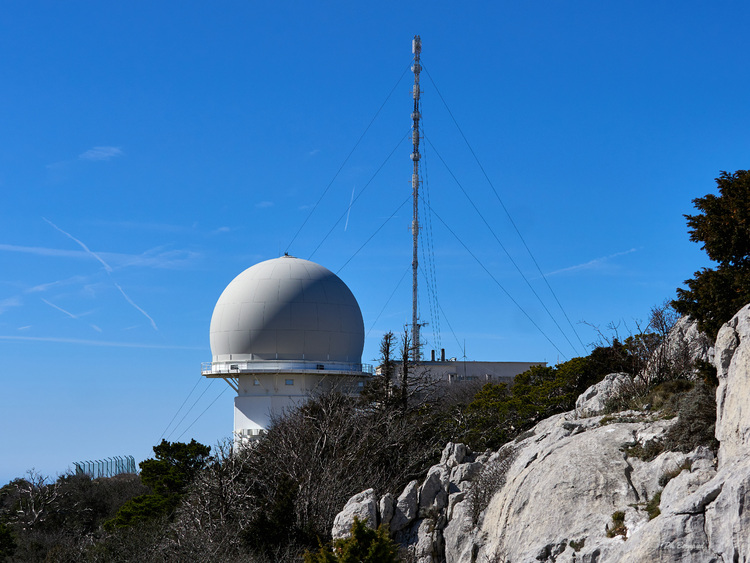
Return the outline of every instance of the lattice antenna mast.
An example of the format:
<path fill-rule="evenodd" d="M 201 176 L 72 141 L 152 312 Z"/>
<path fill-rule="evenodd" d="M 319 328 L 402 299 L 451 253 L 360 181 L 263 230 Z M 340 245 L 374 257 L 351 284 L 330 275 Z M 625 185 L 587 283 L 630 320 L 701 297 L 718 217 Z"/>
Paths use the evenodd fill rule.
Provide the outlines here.
<path fill-rule="evenodd" d="M 420 154 L 419 150 L 420 136 L 420 87 L 419 78 L 421 70 L 420 60 L 421 48 L 421 40 L 419 35 L 414 35 L 412 47 L 414 58 L 412 69 L 414 76 L 412 121 L 413 119 L 413 150 L 411 156 L 413 163 L 412 185 L 413 193 L 413 217 L 412 224 L 413 246 L 413 259 L 412 264 L 413 276 L 412 331 L 412 361 L 420 361 L 421 350 L 420 339 L 420 326 L 418 316 L 418 247 L 419 229 L 418 208 L 419 186 L 420 182 L 419 167 Z"/>

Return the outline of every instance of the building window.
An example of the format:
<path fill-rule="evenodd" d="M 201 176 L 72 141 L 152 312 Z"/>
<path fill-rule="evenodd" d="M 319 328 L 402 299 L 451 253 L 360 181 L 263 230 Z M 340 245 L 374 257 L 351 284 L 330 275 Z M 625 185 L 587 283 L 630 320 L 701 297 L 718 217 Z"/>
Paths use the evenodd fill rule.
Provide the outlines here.
<path fill-rule="evenodd" d="M 294 385 L 294 379 L 286 379 L 285 382 L 285 384 L 290 386 L 293 385 Z"/>

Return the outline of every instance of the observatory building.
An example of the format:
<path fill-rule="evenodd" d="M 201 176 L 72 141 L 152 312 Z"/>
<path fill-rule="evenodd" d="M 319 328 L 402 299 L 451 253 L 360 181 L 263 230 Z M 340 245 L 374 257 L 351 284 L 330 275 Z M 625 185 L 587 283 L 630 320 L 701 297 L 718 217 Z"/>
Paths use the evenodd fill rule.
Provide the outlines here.
<path fill-rule="evenodd" d="M 212 362 L 202 364 L 202 375 L 211 378 L 223 378 L 237 393 L 234 406 L 234 442 L 252 439 L 263 433 L 270 423 L 271 416 L 298 404 L 317 391 L 334 388 L 355 394 L 372 373 L 372 367 L 361 363 L 364 340 L 364 326 L 361 312 L 355 297 L 343 281 L 329 270 L 313 262 L 286 255 L 256 264 L 238 275 L 223 291 L 214 309 L 210 326 L 210 342 Z"/>

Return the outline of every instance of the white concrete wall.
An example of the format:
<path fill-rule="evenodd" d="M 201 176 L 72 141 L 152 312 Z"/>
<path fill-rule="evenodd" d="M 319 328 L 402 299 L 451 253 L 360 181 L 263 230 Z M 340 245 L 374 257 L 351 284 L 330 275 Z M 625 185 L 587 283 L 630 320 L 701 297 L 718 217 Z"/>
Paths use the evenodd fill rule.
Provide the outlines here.
<path fill-rule="evenodd" d="M 364 379 L 314 373 L 260 373 L 258 374 L 244 374 L 237 377 L 239 390 L 234 405 L 234 426 L 235 442 L 242 436 L 257 436 L 258 432 L 268 428 L 273 414 L 280 415 L 285 411 L 300 405 L 316 392 L 329 390 L 336 386 L 344 393 L 357 394 L 361 388 L 357 383 Z M 294 383 L 287 385 L 287 380 Z"/>

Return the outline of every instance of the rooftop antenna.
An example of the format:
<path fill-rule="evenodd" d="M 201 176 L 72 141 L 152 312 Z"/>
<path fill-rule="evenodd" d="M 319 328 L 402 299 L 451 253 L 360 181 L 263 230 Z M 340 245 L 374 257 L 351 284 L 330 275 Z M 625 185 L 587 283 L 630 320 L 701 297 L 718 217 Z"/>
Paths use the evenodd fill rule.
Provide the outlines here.
<path fill-rule="evenodd" d="M 420 155 L 419 151 L 420 131 L 420 90 L 419 77 L 421 70 L 420 60 L 421 48 L 421 40 L 419 35 L 415 35 L 412 44 L 414 59 L 412 70 L 414 74 L 413 99 L 413 110 L 412 114 L 413 126 L 413 150 L 411 156 L 413 163 L 412 185 L 413 193 L 413 218 L 412 222 L 413 252 L 412 271 L 413 275 L 412 332 L 412 361 L 416 362 L 420 360 L 420 328 L 418 316 L 418 239 L 419 235 L 418 200 L 420 179 L 419 172 L 419 165 Z"/>

